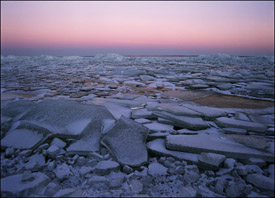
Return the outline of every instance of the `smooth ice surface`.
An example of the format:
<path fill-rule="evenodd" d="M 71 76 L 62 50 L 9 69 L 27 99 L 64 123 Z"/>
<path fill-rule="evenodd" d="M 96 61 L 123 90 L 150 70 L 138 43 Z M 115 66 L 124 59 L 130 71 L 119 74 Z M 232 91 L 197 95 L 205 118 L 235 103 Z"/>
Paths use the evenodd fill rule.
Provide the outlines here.
<path fill-rule="evenodd" d="M 136 122 L 122 116 L 115 125 L 108 133 L 104 135 L 101 141 L 103 145 L 107 147 L 114 155 L 119 163 L 133 166 L 137 166 L 147 161 L 148 156 L 146 146 L 146 140 L 148 132 L 148 129 Z"/>
<path fill-rule="evenodd" d="M 40 143 L 45 137 L 46 136 L 42 133 L 37 131 L 33 131 L 28 129 L 16 129 L 14 130 L 9 132 L 1 141 L 1 146 L 8 147 L 12 147 L 20 149 L 31 149 Z"/>
<path fill-rule="evenodd" d="M 255 149 L 250 148 L 238 143 L 222 137 L 211 135 L 200 134 L 202 135 L 171 135 L 166 137 L 166 148 L 173 150 L 188 152 L 196 153 L 207 152 L 211 152 L 225 155 L 228 157 L 242 158 L 257 157 L 269 161 L 274 162 L 274 155 L 267 153 L 259 151 Z"/>

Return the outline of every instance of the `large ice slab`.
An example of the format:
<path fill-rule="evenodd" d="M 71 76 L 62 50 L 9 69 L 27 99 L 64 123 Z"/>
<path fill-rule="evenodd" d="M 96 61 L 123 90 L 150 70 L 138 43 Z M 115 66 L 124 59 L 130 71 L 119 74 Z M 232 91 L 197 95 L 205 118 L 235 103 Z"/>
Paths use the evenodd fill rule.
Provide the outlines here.
<path fill-rule="evenodd" d="M 174 115 L 170 113 L 162 111 L 161 112 L 155 111 L 154 114 L 160 117 L 173 121 L 176 126 L 189 129 L 196 130 L 204 129 L 209 127 L 208 123 L 204 121 L 199 117 L 194 117 L 180 116 Z"/>
<path fill-rule="evenodd" d="M 134 166 L 138 166 L 147 161 L 148 156 L 147 154 L 146 141 L 148 132 L 147 128 L 141 125 L 141 124 L 129 119 L 122 116 L 118 121 L 114 127 L 102 138 L 101 143 L 111 151 L 114 155 L 119 163 Z"/>
<path fill-rule="evenodd" d="M 96 130 L 92 130 L 89 135 L 87 135 L 78 140 L 70 145 L 66 150 L 68 153 L 72 154 L 85 155 L 89 155 L 91 152 L 99 150 L 100 144 L 99 145 L 101 135 L 100 131 Z"/>
<path fill-rule="evenodd" d="M 252 131 L 259 132 L 264 132 L 266 128 L 266 126 L 260 123 L 256 123 L 247 121 L 239 120 L 234 119 L 225 117 L 219 117 L 221 118 L 217 118 L 216 121 L 217 124 L 222 127 L 240 128 Z"/>
<path fill-rule="evenodd" d="M 186 107 L 177 105 L 175 104 L 159 104 L 152 110 L 165 111 L 175 115 L 180 115 L 184 116 L 197 117 L 201 116 L 201 113 L 198 112 Z"/>
<path fill-rule="evenodd" d="M 22 174 L 19 174 L 6 177 L 1 179 L 1 194 L 4 193 L 5 193 L 9 196 L 25 196 L 26 194 L 30 194 L 31 192 L 36 190 L 41 187 L 45 186 L 49 181 L 49 179 L 45 174 L 38 172 L 36 173 L 32 173 L 32 175 L 34 178 L 33 180 L 29 181 L 22 181 Z"/>
<path fill-rule="evenodd" d="M 228 157 L 238 158 L 242 158 L 247 159 L 251 157 L 261 158 L 267 161 L 274 161 L 274 156 L 270 153 L 262 152 L 255 149 L 250 148 L 226 138 L 212 135 L 200 134 L 202 135 L 171 135 L 166 137 L 166 148 L 173 150 L 179 151 L 196 153 L 207 152 L 211 152 L 215 153 L 222 154 Z"/>
<path fill-rule="evenodd" d="M 190 109 L 200 113 L 201 114 L 203 118 L 211 120 L 214 118 L 224 116 L 228 113 L 227 112 L 223 110 L 216 108 L 209 107 L 205 106 L 198 106 L 194 105 L 184 104 L 183 106 Z"/>
<path fill-rule="evenodd" d="M 30 124 L 38 125 L 45 128 L 51 132 L 56 135 L 67 137 L 78 137 L 82 136 L 86 133 L 90 133 L 92 127 L 92 129 L 96 128 L 101 129 L 101 120 L 106 119 L 113 119 L 112 115 L 108 111 L 105 107 L 101 106 L 93 105 L 86 105 L 73 102 L 69 101 L 45 100 L 45 101 L 38 103 L 36 107 L 32 108 L 28 113 L 21 117 L 21 120 L 27 121 Z"/>
<path fill-rule="evenodd" d="M 165 140 L 161 139 L 156 139 L 147 143 L 147 147 L 150 152 L 155 155 L 163 156 L 167 156 L 167 157 L 171 156 L 175 158 L 180 160 L 184 160 L 188 162 L 191 162 L 197 164 L 198 162 L 198 157 L 199 155 L 197 154 L 185 152 L 170 150 L 166 149 L 165 144 Z"/>
<path fill-rule="evenodd" d="M 124 107 L 120 105 L 118 105 L 111 103 L 104 103 L 103 105 L 105 106 L 114 117 L 114 118 L 118 120 L 122 115 L 125 117 L 130 118 L 131 114 L 131 109 L 129 108 Z"/>
<path fill-rule="evenodd" d="M 172 125 L 168 125 L 155 122 L 147 124 L 144 124 L 145 128 L 146 126 L 150 131 L 150 132 L 165 131 L 173 131 L 173 127 Z"/>
<path fill-rule="evenodd" d="M 9 132 L 1 141 L 1 146 L 6 147 L 11 147 L 19 149 L 32 149 L 39 145 L 39 144 L 43 142 L 47 136 L 47 134 L 43 133 L 40 131 L 35 131 L 27 129 L 16 129 L 14 130 Z"/>

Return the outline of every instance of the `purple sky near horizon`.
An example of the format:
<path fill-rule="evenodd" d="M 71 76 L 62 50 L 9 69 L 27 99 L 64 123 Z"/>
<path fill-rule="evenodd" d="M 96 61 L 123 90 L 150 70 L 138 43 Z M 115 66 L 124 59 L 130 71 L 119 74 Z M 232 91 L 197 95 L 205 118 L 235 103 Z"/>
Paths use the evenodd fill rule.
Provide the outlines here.
<path fill-rule="evenodd" d="M 1 55 L 39 55 L 43 54 L 60 56 L 65 55 L 78 55 L 85 56 L 103 53 L 116 53 L 126 55 L 180 55 L 225 53 L 235 55 L 274 55 L 274 2 L 256 1 L 207 2 L 165 1 L 152 1 L 148 2 L 128 1 L 123 2 L 91 1 L 84 2 L 70 1 L 53 1 L 37 2 L 33 1 L 7 2 L 1 1 Z"/>

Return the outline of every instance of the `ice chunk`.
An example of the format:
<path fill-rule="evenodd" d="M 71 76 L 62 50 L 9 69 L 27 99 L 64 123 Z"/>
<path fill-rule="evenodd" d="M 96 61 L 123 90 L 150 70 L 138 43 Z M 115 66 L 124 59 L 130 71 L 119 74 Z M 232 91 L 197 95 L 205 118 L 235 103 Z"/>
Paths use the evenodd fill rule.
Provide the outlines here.
<path fill-rule="evenodd" d="M 69 144 L 71 145 L 67 148 L 67 152 L 72 153 L 70 154 L 88 155 L 92 152 L 94 151 L 98 151 L 99 149 L 99 143 L 101 135 L 100 129 L 96 130 L 92 130 L 90 134 L 81 138 L 81 139 L 76 141 L 76 142 Z"/>
<path fill-rule="evenodd" d="M 205 118 L 210 120 L 217 117 L 225 116 L 227 113 L 226 111 L 216 108 L 209 107 L 205 106 L 198 106 L 186 104 L 183 105 L 183 106 L 190 109 L 195 111 L 199 113 Z"/>
<path fill-rule="evenodd" d="M 212 153 L 208 153 L 202 152 L 199 156 L 199 163 L 198 165 L 204 169 L 217 170 L 219 169 L 219 167 L 222 163 L 225 160 L 226 156 L 220 154 Z"/>
<path fill-rule="evenodd" d="M 117 162 L 108 160 L 103 160 L 105 161 L 100 161 L 95 167 L 95 173 L 99 174 L 100 175 L 106 175 L 110 173 L 110 171 L 115 171 L 119 169 L 119 164 Z"/>
<path fill-rule="evenodd" d="M 68 178 L 73 175 L 71 171 L 70 170 L 69 166 L 65 163 L 62 164 L 57 166 L 55 170 L 54 171 L 55 174 L 58 179 L 62 180 Z"/>
<path fill-rule="evenodd" d="M 157 111 L 153 113 L 160 117 L 173 121 L 175 126 L 176 126 L 193 130 L 197 130 L 204 129 L 209 127 L 208 123 L 207 123 L 204 121 L 199 117 L 194 117 L 180 116 L 174 115 L 170 113 L 162 111 L 163 112 L 159 112 Z"/>
<path fill-rule="evenodd" d="M 41 154 L 35 154 L 29 157 L 29 159 L 30 162 L 38 162 L 36 163 L 40 166 L 44 166 L 45 164 L 45 157 Z"/>
<path fill-rule="evenodd" d="M 70 135 L 77 135 L 81 134 L 81 133 L 88 125 L 92 120 L 90 119 L 83 119 L 81 120 L 77 120 L 69 124 L 65 127 Z"/>
<path fill-rule="evenodd" d="M 131 110 L 125 107 L 118 105 L 110 103 L 106 103 L 104 104 L 103 104 L 110 112 L 114 117 L 117 121 L 122 115 L 125 117 L 130 118 L 131 114 Z"/>
<path fill-rule="evenodd" d="M 141 118 L 155 118 L 155 115 L 154 117 L 153 112 L 149 111 L 146 109 L 136 109 L 132 110 L 132 118 L 136 118 L 134 119 Z"/>
<path fill-rule="evenodd" d="M 32 149 L 40 145 L 45 138 L 45 134 L 42 133 L 37 131 L 33 131 L 28 129 L 16 129 L 14 130 L 9 132 L 1 141 L 1 146 L 8 147 L 12 147 L 20 149 Z"/>
<path fill-rule="evenodd" d="M 47 150 L 48 155 L 53 158 L 55 158 L 58 153 L 59 153 L 60 149 L 60 148 L 55 145 L 51 145 Z"/>
<path fill-rule="evenodd" d="M 79 171 L 80 176 L 84 176 L 94 170 L 94 168 L 87 166 L 82 166 Z"/>
<path fill-rule="evenodd" d="M 167 112 L 175 115 L 188 116 L 193 117 L 197 117 L 201 116 L 201 113 L 198 112 L 184 106 L 181 106 L 173 104 L 160 104 L 155 108 L 153 109 L 156 110 L 161 111 L 165 111 Z"/>
<path fill-rule="evenodd" d="M 234 119 L 225 117 L 219 117 L 221 118 L 217 118 L 216 121 L 217 125 L 221 126 L 222 127 L 226 127 L 231 128 L 229 127 L 236 128 L 240 128 L 252 131 L 259 132 L 264 132 L 266 128 L 266 126 L 262 124 L 258 123 L 251 122 L 247 121 L 239 120 Z"/>
<path fill-rule="evenodd" d="M 168 168 L 164 167 L 164 166 L 157 162 L 153 162 L 155 163 L 151 163 L 148 168 L 148 173 L 153 176 L 160 175 L 166 175 L 167 173 Z"/>
<path fill-rule="evenodd" d="M 188 152 L 198 153 L 205 152 L 211 152 L 225 155 L 228 157 L 239 158 L 243 158 L 245 159 L 251 157 L 257 157 L 269 161 L 274 161 L 274 156 L 269 153 L 259 151 L 255 149 L 250 148 L 238 143 L 222 137 L 211 135 L 202 134 L 200 135 L 171 135 L 166 137 L 166 148 L 173 150 Z"/>
<path fill-rule="evenodd" d="M 134 120 L 137 122 L 143 124 L 147 124 L 152 123 L 152 121 L 147 119 L 141 118 L 137 119 Z"/>
<path fill-rule="evenodd" d="M 140 77 L 142 81 L 153 81 L 155 78 L 153 76 L 147 75 L 141 75 L 138 77 Z"/>
<path fill-rule="evenodd" d="M 155 155 L 160 156 L 167 156 L 167 157 L 171 156 L 177 159 L 186 161 L 197 164 L 198 162 L 198 156 L 200 155 L 196 154 L 187 152 L 182 152 L 170 150 L 166 149 L 165 144 L 165 140 L 161 139 L 156 139 L 147 143 L 147 146 L 150 152 Z"/>
<path fill-rule="evenodd" d="M 137 81 L 131 80 L 127 80 L 129 81 L 124 81 L 123 84 L 125 84 L 128 85 L 126 84 L 130 85 L 143 86 L 145 86 L 145 84 Z"/>
<path fill-rule="evenodd" d="M 115 120 L 113 119 L 105 119 L 104 121 L 103 119 L 102 134 L 103 134 L 107 133 L 115 124 Z"/>
<path fill-rule="evenodd" d="M 68 137 L 79 137 L 90 132 L 92 127 L 101 129 L 102 121 L 104 119 L 113 119 L 112 115 L 109 113 L 105 107 L 96 105 L 86 105 L 73 102 L 69 101 L 51 100 L 45 100 L 45 101 L 38 103 L 36 107 L 32 108 L 29 112 L 22 117 L 21 120 L 27 121 L 31 124 L 36 124 L 51 131 L 53 134 L 57 134 L 61 136 Z"/>
<path fill-rule="evenodd" d="M 146 126 L 151 132 L 164 131 L 172 131 L 174 130 L 172 125 L 161 124 L 156 122 L 152 122 L 154 123 L 144 124 L 145 128 Z"/>
<path fill-rule="evenodd" d="M 58 138 L 54 138 L 51 143 L 51 145 L 54 145 L 60 148 L 64 148 L 66 145 L 66 143 L 60 139 Z"/>
<path fill-rule="evenodd" d="M 137 166 L 147 161 L 147 150 L 145 144 L 148 132 L 148 129 L 136 122 L 122 116 L 118 121 L 114 127 L 106 134 L 102 137 L 101 143 L 110 150 L 121 164 L 125 164 L 133 166 Z"/>

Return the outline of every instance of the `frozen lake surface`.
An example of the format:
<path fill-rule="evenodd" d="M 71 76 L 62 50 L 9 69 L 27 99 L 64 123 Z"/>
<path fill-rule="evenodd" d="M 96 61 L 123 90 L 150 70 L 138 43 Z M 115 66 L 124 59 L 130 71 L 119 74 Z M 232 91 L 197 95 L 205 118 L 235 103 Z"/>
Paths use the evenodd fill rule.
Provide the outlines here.
<path fill-rule="evenodd" d="M 219 54 L 211 56 L 171 57 L 128 57 L 115 54 L 99 55 L 92 57 L 80 57 L 76 56 L 64 57 L 45 56 L 31 57 L 1 56 L 1 196 L 48 197 L 96 197 L 140 196 L 145 197 L 175 196 L 180 197 L 253 197 L 262 196 L 274 197 L 274 57 L 242 57 Z"/>

